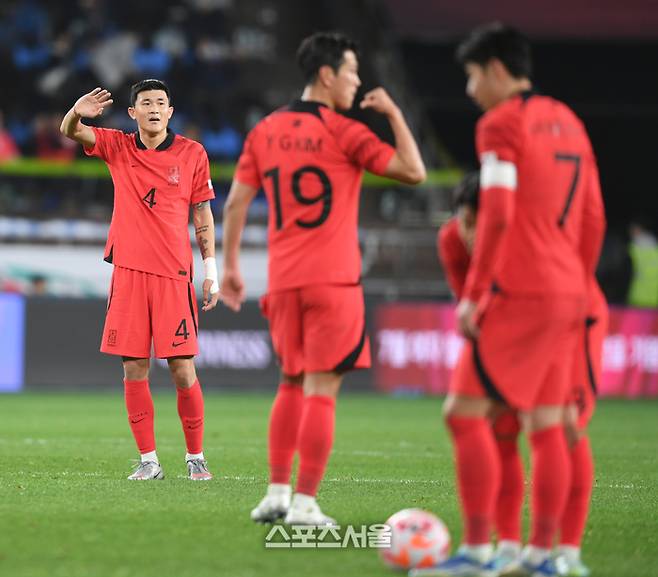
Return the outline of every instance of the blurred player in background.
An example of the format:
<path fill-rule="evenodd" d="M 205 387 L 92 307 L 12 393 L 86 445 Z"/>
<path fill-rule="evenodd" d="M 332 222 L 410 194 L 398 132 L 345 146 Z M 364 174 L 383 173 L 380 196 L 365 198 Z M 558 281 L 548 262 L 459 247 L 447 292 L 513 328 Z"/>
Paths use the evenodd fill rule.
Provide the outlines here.
<path fill-rule="evenodd" d="M 506 404 L 520 411 L 529 436 L 532 456 L 531 535 L 519 561 L 501 575 L 553 576 L 558 574 L 550 552 L 570 494 L 571 464 L 564 426 L 565 410 L 570 391 L 572 362 L 587 309 L 587 290 L 600 250 L 605 224 L 595 159 L 585 130 L 579 119 L 562 103 L 532 92 L 530 47 L 522 33 L 497 23 L 479 28 L 457 49 L 468 78 L 467 92 L 485 112 L 476 128 L 476 145 L 481 164 L 479 210 L 472 258 L 456 316 L 461 333 L 468 339 L 454 373 L 444 411 L 455 449 L 457 477 L 465 527 L 463 543 L 456 555 L 432 570 L 434 575 L 490 575 L 492 551 L 490 537 L 501 480 L 501 461 L 488 417 L 495 404 Z"/>
<path fill-rule="evenodd" d="M 588 290 L 588 314 L 581 327 L 582 333 L 576 349 L 571 381 L 573 386 L 572 396 L 565 415 L 565 425 L 570 448 L 572 472 L 569 495 L 560 526 L 557 567 L 560 574 L 571 577 L 586 577 L 591 573 L 580 559 L 580 547 L 588 514 L 593 480 L 593 462 L 587 427 L 594 410 L 597 384 L 600 380 L 603 342 L 607 332 L 608 318 L 607 304 L 596 278 L 591 276 Z M 515 410 L 498 408 L 490 417 L 501 464 L 501 481 L 495 509 L 494 524 L 498 542 L 494 557 L 489 565 L 499 571 L 518 561 L 521 545 L 521 514 L 524 497 L 524 469 L 518 446 L 519 421 Z M 451 289 L 458 300 L 462 297 L 474 244 L 479 196 L 479 173 L 469 173 L 455 189 L 453 203 L 456 215 L 440 228 L 438 236 L 438 253 Z"/>
<path fill-rule="evenodd" d="M 98 88 L 78 99 L 62 121 L 61 132 L 84 146 L 85 153 L 103 159 L 108 166 L 114 183 L 114 208 L 104 259 L 114 265 L 101 348 L 102 352 L 121 356 L 123 360 L 125 400 L 131 429 L 141 455 L 141 461 L 129 480 L 164 479 L 164 473 L 157 457 L 154 433 L 154 410 L 148 379 L 152 341 L 155 357 L 166 358 L 176 387 L 179 413 L 187 446 L 186 462 L 190 480 L 211 480 L 203 452 L 203 396 L 192 359 L 197 353 L 198 316 L 193 281 L 193 263 L 188 227 L 191 204 L 197 240 L 204 261 L 203 310 L 215 308 L 218 296 L 214 222 L 209 200 L 214 198 L 206 152 L 199 143 L 175 134 L 166 128 L 173 113 L 168 86 L 159 80 L 147 79 L 132 85 L 128 113 L 137 124 L 137 132 L 128 134 L 118 130 L 89 127 L 81 123 L 81 118 L 96 118 L 113 102 L 108 91 Z"/>
<path fill-rule="evenodd" d="M 315 499 L 333 444 L 336 398 L 346 370 L 370 367 L 370 348 L 366 333 L 357 224 L 361 179 L 364 170 L 414 185 L 425 179 L 425 168 L 414 139 L 399 108 L 381 87 L 367 93 L 359 106 L 386 115 L 395 137 L 395 149 L 383 142 L 364 125 L 335 112 L 350 109 L 360 84 L 356 44 L 338 33 L 318 33 L 303 40 L 296 57 L 307 84 L 301 98 L 265 118 L 248 135 L 224 211 L 224 272 L 221 284 L 222 300 L 237 312 L 246 295 L 239 265 L 240 239 L 249 205 L 262 186 L 269 202 L 269 253 L 268 292 L 260 304 L 270 326 L 273 344 L 283 372 L 270 417 L 269 440 L 270 483 L 265 497 L 251 514 L 253 520 L 263 522 L 285 517 L 287 524 L 331 525 L 335 521 L 322 513 Z M 299 454 L 299 468 L 295 493 L 291 500 L 291 467 L 296 450 Z"/>

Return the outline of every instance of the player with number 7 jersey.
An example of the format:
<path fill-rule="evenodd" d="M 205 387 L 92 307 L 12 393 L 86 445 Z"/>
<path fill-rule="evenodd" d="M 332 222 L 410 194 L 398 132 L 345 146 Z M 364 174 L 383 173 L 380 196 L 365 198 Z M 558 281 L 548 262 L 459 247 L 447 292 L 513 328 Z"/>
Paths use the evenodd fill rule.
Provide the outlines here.
<path fill-rule="evenodd" d="M 307 83 L 301 98 L 267 116 L 250 132 L 240 158 L 224 213 L 224 277 L 221 284 L 223 302 L 236 311 L 244 298 L 244 287 L 239 269 L 239 242 L 248 207 L 260 188 L 264 189 L 270 209 L 268 231 L 269 269 L 267 295 L 261 300 L 283 376 L 270 417 L 269 445 L 270 483 L 266 497 L 251 513 L 254 521 L 272 521 L 283 516 L 291 524 L 327 525 L 334 522 L 320 511 L 315 498 L 332 447 L 335 400 L 346 370 L 370 367 L 369 341 L 366 333 L 358 232 L 358 209 L 363 170 L 415 184 L 423 180 L 426 173 L 417 146 L 398 107 L 381 87 L 367 93 L 360 105 L 386 115 L 395 137 L 395 148 L 381 141 L 368 127 L 337 112 L 351 107 L 360 83 L 355 43 L 340 34 L 318 33 L 303 41 L 297 58 Z M 290 476 L 294 452 L 300 455 L 296 492 L 291 502 Z"/>

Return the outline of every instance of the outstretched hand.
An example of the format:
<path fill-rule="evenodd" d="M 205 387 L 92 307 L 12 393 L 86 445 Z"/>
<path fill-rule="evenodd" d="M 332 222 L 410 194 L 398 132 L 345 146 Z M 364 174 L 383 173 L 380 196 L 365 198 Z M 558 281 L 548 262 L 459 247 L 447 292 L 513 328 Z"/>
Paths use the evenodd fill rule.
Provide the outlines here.
<path fill-rule="evenodd" d="M 75 113 L 79 116 L 85 118 L 94 118 L 102 114 L 104 109 L 112 104 L 111 93 L 104 89 L 98 87 L 89 93 L 84 95 L 77 100 L 73 108 Z"/>

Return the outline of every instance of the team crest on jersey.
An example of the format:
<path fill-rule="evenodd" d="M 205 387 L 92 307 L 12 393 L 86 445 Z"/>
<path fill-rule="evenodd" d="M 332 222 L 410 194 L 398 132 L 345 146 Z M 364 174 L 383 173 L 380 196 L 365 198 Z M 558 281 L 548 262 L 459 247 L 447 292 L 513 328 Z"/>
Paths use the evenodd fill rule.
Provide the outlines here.
<path fill-rule="evenodd" d="M 173 166 L 168 168 L 168 174 L 167 179 L 169 184 L 179 186 L 180 174 L 179 166 Z"/>

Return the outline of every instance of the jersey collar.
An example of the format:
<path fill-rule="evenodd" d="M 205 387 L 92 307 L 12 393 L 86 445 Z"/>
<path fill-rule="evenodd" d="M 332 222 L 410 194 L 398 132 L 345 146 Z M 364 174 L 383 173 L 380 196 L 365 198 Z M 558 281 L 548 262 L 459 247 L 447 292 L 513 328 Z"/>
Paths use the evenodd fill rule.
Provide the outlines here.
<path fill-rule="evenodd" d="M 175 133 L 167 128 L 167 135 L 164 141 L 155 148 L 156 151 L 163 151 L 168 149 L 172 144 L 175 138 Z M 147 148 L 141 139 L 139 135 L 139 131 L 135 131 L 135 143 L 138 149 L 142 150 L 146 150 Z"/>
<path fill-rule="evenodd" d="M 317 101 L 305 100 L 300 100 L 298 99 L 293 101 L 288 105 L 287 110 L 291 112 L 296 112 L 309 113 L 321 118 L 320 108 L 330 108 L 325 104 Z"/>

